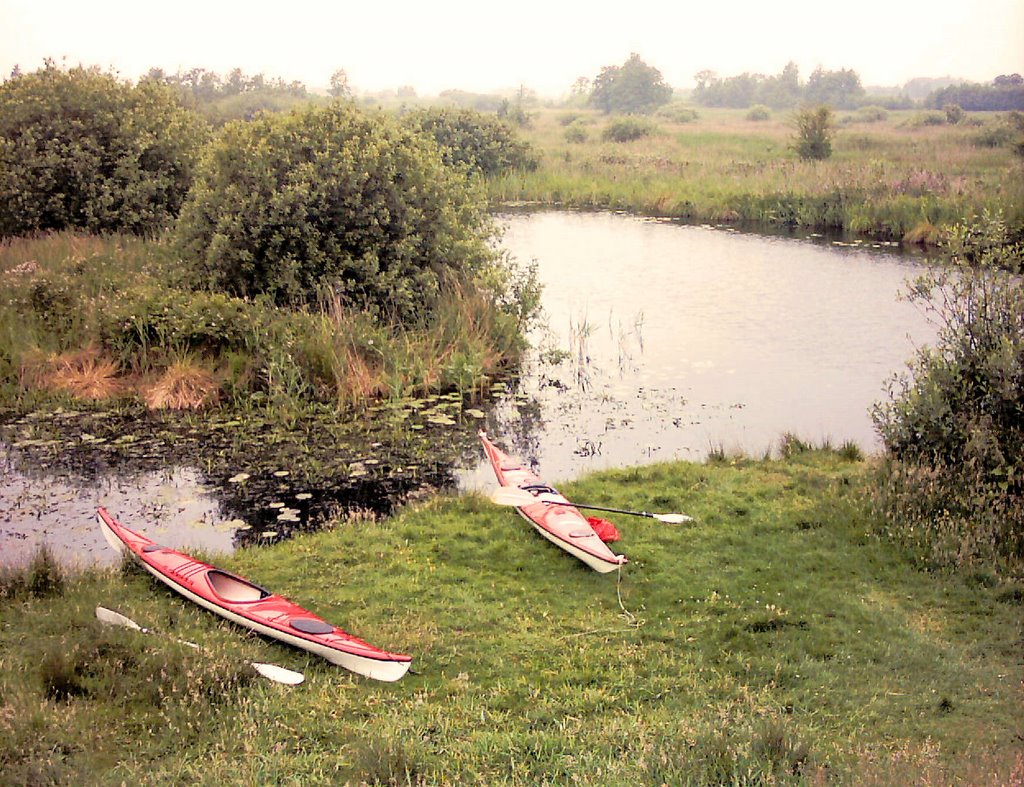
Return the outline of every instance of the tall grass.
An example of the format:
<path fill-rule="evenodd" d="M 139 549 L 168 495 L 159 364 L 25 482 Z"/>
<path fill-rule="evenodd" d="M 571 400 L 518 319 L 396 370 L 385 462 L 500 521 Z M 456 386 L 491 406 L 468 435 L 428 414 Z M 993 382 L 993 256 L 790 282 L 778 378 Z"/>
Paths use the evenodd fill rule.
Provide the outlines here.
<path fill-rule="evenodd" d="M 515 361 L 523 345 L 515 304 L 507 305 L 490 285 L 453 281 L 416 323 L 404 325 L 380 315 L 362 312 L 331 296 L 318 306 L 292 310 L 188 288 L 168 249 L 158 243 L 133 239 L 81 237 L 65 233 L 0 245 L 0 387 L 9 401 L 41 389 L 74 398 L 96 399 L 125 395 L 141 397 L 152 407 L 196 407 L 222 400 L 239 402 L 257 394 L 266 401 L 291 408 L 316 400 L 350 408 L 383 396 L 398 397 L 447 387 L 471 393 L 499 368 Z"/>
<path fill-rule="evenodd" d="M 906 113 L 892 113 L 884 120 L 845 123 L 835 135 L 833 156 L 825 161 L 801 161 L 789 150 L 794 131 L 785 117 L 756 123 L 746 120 L 742 111 L 706 110 L 696 121 L 678 124 L 659 118 L 657 130 L 640 140 L 618 144 L 601 140 L 600 134 L 588 135 L 588 141 L 568 143 L 555 112 L 541 112 L 527 134 L 532 144 L 542 152 L 541 165 L 535 172 L 517 172 L 490 182 L 491 197 L 498 202 L 536 201 L 573 207 L 621 209 L 651 215 L 726 222 L 746 221 L 772 225 L 851 231 L 899 240 L 924 222 L 937 226 L 986 210 L 1000 210 L 1015 227 L 1024 221 L 1024 177 L 1010 147 L 983 148 L 974 144 L 977 131 L 959 126 L 921 127 L 906 124 Z M 610 121 L 596 114 L 586 114 L 595 129 Z"/>

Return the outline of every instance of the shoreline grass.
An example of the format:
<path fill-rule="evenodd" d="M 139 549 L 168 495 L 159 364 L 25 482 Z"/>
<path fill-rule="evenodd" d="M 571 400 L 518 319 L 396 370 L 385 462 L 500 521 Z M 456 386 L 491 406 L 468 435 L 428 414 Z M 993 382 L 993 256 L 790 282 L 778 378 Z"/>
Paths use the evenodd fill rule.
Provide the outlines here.
<path fill-rule="evenodd" d="M 284 594 L 376 645 L 414 654 L 413 672 L 396 685 L 369 682 L 304 654 L 251 636 L 180 600 L 139 572 L 86 572 L 45 598 L 17 592 L 0 600 L 0 765 L 10 783 L 63 782 L 390 784 L 483 783 L 494 784 L 785 783 L 789 784 L 1008 783 L 1021 774 L 1020 588 L 968 573 L 922 573 L 910 556 L 878 538 L 868 502 L 871 465 L 830 450 L 810 450 L 778 460 L 661 464 L 601 473 L 564 486 L 566 494 L 619 506 L 687 510 L 698 522 L 680 527 L 620 517 L 621 548 L 632 560 L 620 575 L 598 575 L 539 537 L 518 516 L 477 496 L 430 499 L 386 521 L 346 523 L 269 548 L 243 550 L 213 562 Z M 215 654 L 208 663 L 164 640 L 97 628 L 91 614 L 97 604 L 119 609 L 145 625 L 201 643 Z M 292 690 L 241 676 L 239 658 L 271 662 L 306 672 L 307 683 Z"/>
<path fill-rule="evenodd" d="M 534 113 L 532 126 L 521 132 L 540 154 L 540 165 L 534 172 L 515 172 L 488 182 L 493 203 L 535 202 L 567 207 L 623 210 L 655 217 L 840 231 L 905 242 L 935 241 L 934 229 L 984 212 L 1002 212 L 1012 228 L 1024 225 L 1024 180 L 1020 176 L 1023 164 L 1008 147 L 988 147 L 978 142 L 986 127 L 1003 122 L 999 113 L 977 113 L 974 125 L 932 126 L 916 124 L 914 112 L 892 112 L 883 121 L 858 122 L 856 116 L 840 117 L 831 159 L 817 162 L 800 161 L 790 149 L 794 132 L 783 113 L 768 121 L 748 121 L 743 110 L 701 110 L 695 121 L 680 123 L 658 117 L 653 134 L 621 145 L 602 140 L 601 129 L 615 120 L 590 110 L 574 110 L 572 128 L 584 134 L 583 142 L 566 138 L 565 111 L 545 110 Z"/>
<path fill-rule="evenodd" d="M 51 396 L 87 400 L 133 397 L 156 408 L 194 409 L 215 401 L 246 407 L 257 399 L 289 413 L 315 402 L 355 410 L 378 400 L 454 389 L 471 396 L 482 380 L 516 363 L 524 347 L 522 314 L 514 314 L 516 304 L 500 304 L 495 283 L 452 282 L 415 324 L 407 325 L 353 308 L 335 298 L 312 307 L 290 309 L 188 287 L 171 248 L 164 242 L 114 236 L 96 237 L 66 232 L 0 243 L 0 399 L 11 405 Z"/>

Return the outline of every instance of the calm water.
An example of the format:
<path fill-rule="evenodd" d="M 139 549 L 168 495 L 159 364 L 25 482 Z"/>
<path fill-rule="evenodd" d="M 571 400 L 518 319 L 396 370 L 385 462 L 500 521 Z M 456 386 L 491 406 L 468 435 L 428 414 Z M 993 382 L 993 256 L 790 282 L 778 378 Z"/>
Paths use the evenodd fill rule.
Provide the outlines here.
<path fill-rule="evenodd" d="M 535 463 L 546 479 L 568 479 L 593 469 L 672 459 L 703 459 L 711 448 L 762 455 L 788 431 L 809 441 L 855 442 L 868 453 L 880 447 L 868 413 L 871 404 L 885 397 L 885 383 L 934 333 L 915 307 L 897 298 L 907 280 L 918 274 L 921 265 L 887 247 L 780 238 L 610 214 L 543 212 L 505 217 L 505 244 L 519 260 L 535 260 L 543 283 L 547 327 L 534 337 L 539 346 L 567 349 L 569 357 L 554 365 L 535 352 L 523 389 L 536 404 L 501 405 L 488 421 L 495 437 Z M 491 484 L 488 468 L 469 467 L 461 478 L 467 487 Z"/>
<path fill-rule="evenodd" d="M 479 405 L 487 414 L 483 423 L 499 444 L 532 462 L 546 480 L 563 481 L 596 469 L 672 459 L 700 460 L 713 448 L 762 455 L 788 431 L 806 440 L 856 441 L 866 452 L 879 448 L 868 413 L 872 403 L 884 397 L 886 380 L 934 333 L 915 308 L 897 298 L 906 281 L 920 271 L 917 263 L 888 249 L 838 245 L 824 241 L 777 238 L 609 214 L 550 212 L 504 216 L 506 246 L 519 261 L 535 261 L 543 284 L 546 325 L 532 336 L 535 346 L 521 380 L 493 402 Z M 218 552 L 231 550 L 239 528 L 253 527 L 222 505 L 223 490 L 214 489 L 192 468 L 169 467 L 160 473 L 98 473 L 87 482 L 53 468 L 26 468 L 12 459 L 15 447 L 0 445 L 0 563 L 22 563 L 44 539 L 65 564 L 111 562 L 114 557 L 95 527 L 94 508 L 103 504 L 126 523 L 171 546 Z M 495 481 L 472 437 L 456 479 L 463 488 L 489 489 Z M 478 422 L 468 417 L 455 429 L 474 430 Z"/>

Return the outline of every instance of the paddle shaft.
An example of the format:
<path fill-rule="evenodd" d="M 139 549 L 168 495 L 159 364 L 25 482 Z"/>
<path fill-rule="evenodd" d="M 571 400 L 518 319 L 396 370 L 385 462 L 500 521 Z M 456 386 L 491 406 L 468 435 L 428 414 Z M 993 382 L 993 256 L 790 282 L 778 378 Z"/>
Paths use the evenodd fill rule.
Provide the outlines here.
<path fill-rule="evenodd" d="M 96 607 L 96 617 L 104 624 L 125 627 L 146 634 L 162 636 L 203 653 L 203 648 L 198 644 L 169 635 L 156 632 L 151 629 L 141 626 L 134 621 L 118 612 L 100 606 Z M 304 681 L 304 674 L 272 664 L 242 660 L 261 675 L 275 682 L 291 685 L 297 685 Z"/>
<path fill-rule="evenodd" d="M 554 505 L 555 504 L 568 505 L 580 509 L 592 510 L 613 513 L 651 518 L 657 518 L 657 514 L 644 511 L 637 511 L 592 505 L 580 504 L 575 502 L 563 503 L 558 503 L 554 501 L 540 500 L 542 502 Z"/>

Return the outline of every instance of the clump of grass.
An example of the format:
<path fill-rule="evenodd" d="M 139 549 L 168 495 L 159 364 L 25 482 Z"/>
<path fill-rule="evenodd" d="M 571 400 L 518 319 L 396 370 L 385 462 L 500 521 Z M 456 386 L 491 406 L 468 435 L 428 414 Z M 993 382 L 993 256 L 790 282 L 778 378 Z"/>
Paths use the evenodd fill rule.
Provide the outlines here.
<path fill-rule="evenodd" d="M 787 432 L 782 437 L 780 442 L 779 451 L 780 455 L 786 459 L 802 454 L 808 453 L 814 450 L 813 445 L 792 433 Z"/>
<path fill-rule="evenodd" d="M 56 354 L 43 354 L 37 351 L 28 354 L 22 364 L 21 377 L 23 386 L 42 388 L 66 393 L 78 399 L 91 400 L 100 400 L 113 398 L 122 394 L 126 388 L 118 375 L 118 365 L 97 347 L 90 345 L 82 349 Z"/>
<path fill-rule="evenodd" d="M 58 597 L 63 594 L 66 584 L 66 574 L 48 546 L 44 543 L 39 546 L 28 566 L 19 567 L 0 566 L 0 598 L 10 598 L 31 597 L 35 598 Z"/>
<path fill-rule="evenodd" d="M 383 737 L 363 742 L 357 745 L 353 757 L 353 772 L 359 776 L 359 783 L 379 787 L 402 787 L 408 785 L 419 785 L 428 783 L 419 758 L 413 747 L 395 738 Z"/>
<path fill-rule="evenodd" d="M 918 222 L 905 233 L 903 238 L 904 242 L 915 245 L 932 246 L 937 246 L 943 241 L 943 233 L 940 227 L 935 226 L 931 221 L 924 219 Z"/>
<path fill-rule="evenodd" d="M 837 450 L 837 454 L 844 460 L 852 462 L 859 462 L 864 460 L 864 454 L 860 446 L 854 440 L 845 440 Z"/>
<path fill-rule="evenodd" d="M 220 386 L 213 373 L 188 358 L 182 358 L 175 361 L 165 369 L 157 380 L 143 389 L 143 398 L 150 409 L 171 409 L 175 410 L 198 409 L 216 402 L 220 395 Z"/>

